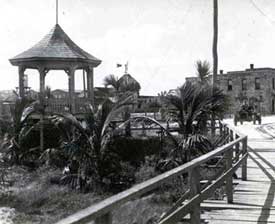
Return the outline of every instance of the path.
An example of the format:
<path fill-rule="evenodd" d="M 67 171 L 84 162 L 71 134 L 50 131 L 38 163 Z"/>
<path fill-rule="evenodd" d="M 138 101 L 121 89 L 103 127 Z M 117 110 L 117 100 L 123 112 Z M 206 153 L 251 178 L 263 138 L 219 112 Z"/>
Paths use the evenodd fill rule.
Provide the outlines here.
<path fill-rule="evenodd" d="M 248 181 L 234 180 L 235 187 L 234 192 L 234 204 L 227 204 L 226 200 L 222 201 L 207 201 L 201 205 L 206 210 L 202 215 L 202 223 L 221 224 L 251 224 L 256 223 L 260 224 L 267 223 L 275 223 L 275 203 L 274 199 L 275 189 L 275 139 L 273 139 L 273 125 L 263 125 L 264 129 L 259 130 L 259 126 L 246 122 L 242 126 L 238 126 L 237 129 L 248 136 L 249 155 L 248 162 Z M 274 119 L 263 118 L 263 123 L 271 123 Z"/>

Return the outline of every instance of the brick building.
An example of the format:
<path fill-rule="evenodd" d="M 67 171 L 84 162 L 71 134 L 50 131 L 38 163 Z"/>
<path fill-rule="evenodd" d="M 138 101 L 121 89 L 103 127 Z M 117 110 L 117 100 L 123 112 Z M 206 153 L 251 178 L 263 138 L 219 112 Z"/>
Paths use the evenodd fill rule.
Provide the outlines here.
<path fill-rule="evenodd" d="M 239 106 L 246 103 L 255 107 L 254 108 L 264 114 L 275 114 L 275 69 L 271 68 L 255 68 L 252 63 L 249 68 L 242 71 L 232 71 L 225 73 L 221 70 L 217 78 L 217 85 L 230 97 L 231 103 L 231 109 L 230 113 L 233 113 L 241 107 Z M 197 78 L 191 77 L 186 79 L 186 81 L 196 82 Z M 211 79 L 211 77 L 208 78 Z"/>

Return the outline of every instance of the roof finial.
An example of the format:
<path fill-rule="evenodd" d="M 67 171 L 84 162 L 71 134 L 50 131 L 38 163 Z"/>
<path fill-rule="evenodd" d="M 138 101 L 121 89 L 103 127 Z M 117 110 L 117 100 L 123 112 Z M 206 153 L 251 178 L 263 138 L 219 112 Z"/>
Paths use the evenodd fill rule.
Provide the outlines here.
<path fill-rule="evenodd" d="M 58 0 L 56 0 L 56 24 L 58 24 Z"/>

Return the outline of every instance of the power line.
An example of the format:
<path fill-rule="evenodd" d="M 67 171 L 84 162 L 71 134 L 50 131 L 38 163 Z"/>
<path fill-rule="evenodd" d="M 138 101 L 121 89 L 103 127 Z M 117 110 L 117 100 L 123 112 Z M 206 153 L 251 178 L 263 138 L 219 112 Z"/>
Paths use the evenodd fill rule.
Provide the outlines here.
<path fill-rule="evenodd" d="M 270 18 L 258 5 L 253 1 L 255 0 L 250 0 L 251 3 L 258 12 L 263 16 L 273 25 L 275 24 L 275 21 Z"/>

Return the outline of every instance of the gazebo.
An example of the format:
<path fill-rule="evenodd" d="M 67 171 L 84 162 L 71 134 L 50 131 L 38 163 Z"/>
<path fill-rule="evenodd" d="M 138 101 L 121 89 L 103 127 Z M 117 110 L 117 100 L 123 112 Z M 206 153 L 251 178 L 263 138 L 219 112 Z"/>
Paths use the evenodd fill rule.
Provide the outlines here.
<path fill-rule="evenodd" d="M 94 82 L 93 80 L 94 76 L 93 69 L 98 66 L 102 61 L 88 53 L 75 44 L 57 23 L 50 32 L 38 43 L 28 50 L 10 59 L 11 64 L 19 67 L 19 96 L 24 98 L 25 94 L 24 77 L 26 69 L 34 69 L 38 70 L 40 77 L 40 94 L 44 99 L 45 93 L 45 78 L 47 73 L 51 70 L 62 70 L 66 72 L 68 76 L 69 102 L 69 111 L 73 114 L 77 112 L 76 107 L 75 80 L 75 70 L 83 70 L 84 76 L 83 75 L 84 83 L 84 92 L 88 91 L 85 95 L 85 99 L 94 106 Z M 87 90 L 86 88 L 85 79 L 87 80 Z"/>

